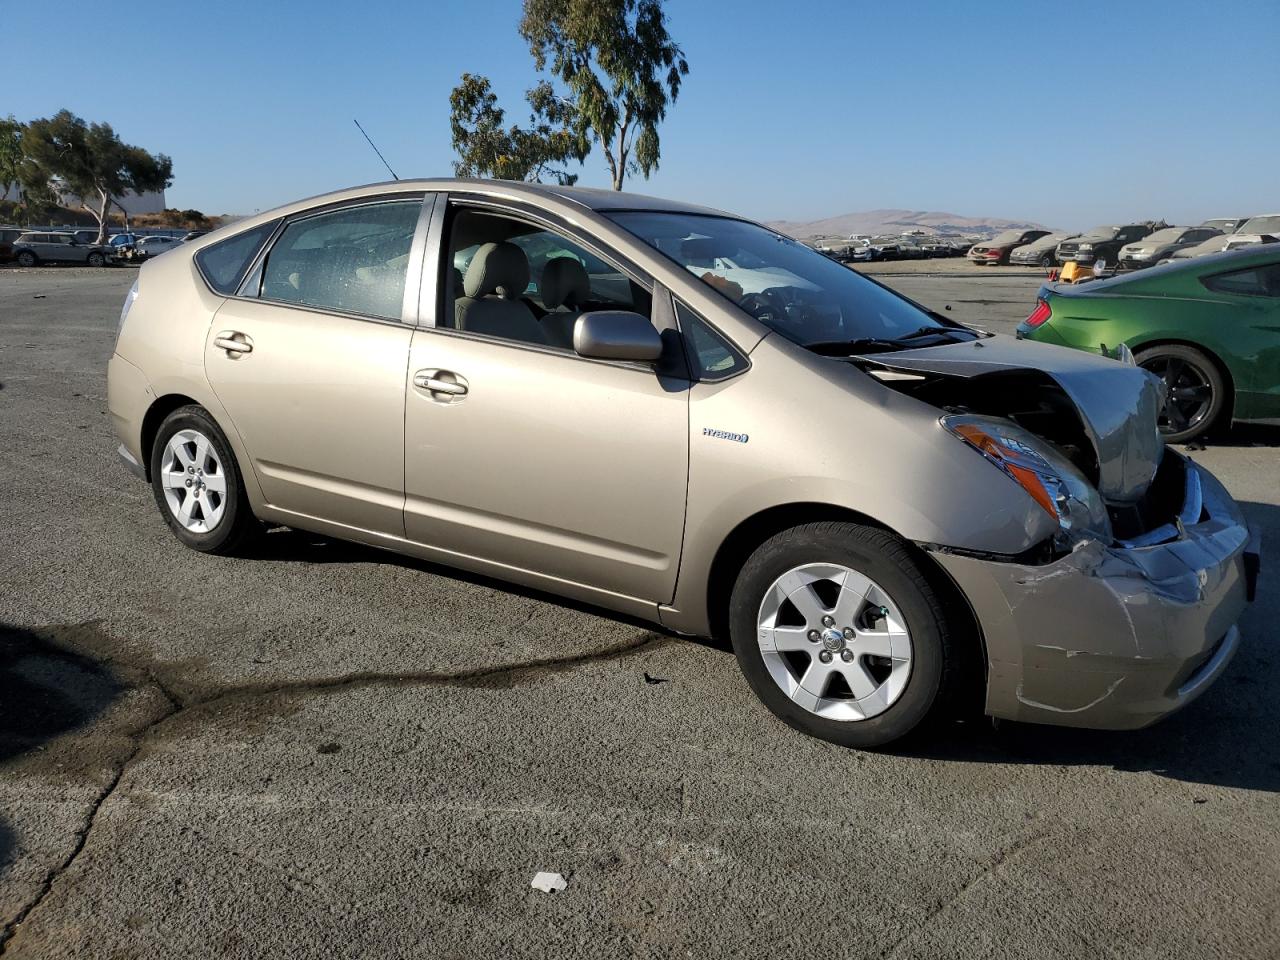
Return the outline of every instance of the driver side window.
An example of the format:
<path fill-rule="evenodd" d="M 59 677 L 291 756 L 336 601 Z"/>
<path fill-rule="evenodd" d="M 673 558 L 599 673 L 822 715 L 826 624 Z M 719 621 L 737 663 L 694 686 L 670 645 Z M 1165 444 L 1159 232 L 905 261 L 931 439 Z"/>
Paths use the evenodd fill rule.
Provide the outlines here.
<path fill-rule="evenodd" d="M 627 310 L 651 317 L 651 295 L 617 268 L 568 237 L 537 224 L 484 210 L 461 207 L 453 213 L 442 285 L 444 292 L 441 325 L 480 335 L 572 352 L 574 324 L 581 313 L 599 310 Z"/>

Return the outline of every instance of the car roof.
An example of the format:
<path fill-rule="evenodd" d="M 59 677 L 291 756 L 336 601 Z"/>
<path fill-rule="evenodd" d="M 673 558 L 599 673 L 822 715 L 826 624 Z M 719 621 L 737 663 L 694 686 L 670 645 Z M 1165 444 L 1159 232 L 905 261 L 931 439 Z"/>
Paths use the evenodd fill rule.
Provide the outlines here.
<path fill-rule="evenodd" d="M 647 211 L 680 212 L 706 215 L 735 216 L 720 210 L 684 202 L 663 199 L 641 194 L 602 189 L 477 178 L 426 178 L 409 180 L 382 181 L 320 195 L 289 204 L 289 208 L 320 205 L 329 200 L 358 199 L 361 195 L 375 196 L 398 192 L 441 191 L 449 190 L 495 192 L 511 196 L 526 196 L 530 198 L 553 198 L 596 211 Z"/>

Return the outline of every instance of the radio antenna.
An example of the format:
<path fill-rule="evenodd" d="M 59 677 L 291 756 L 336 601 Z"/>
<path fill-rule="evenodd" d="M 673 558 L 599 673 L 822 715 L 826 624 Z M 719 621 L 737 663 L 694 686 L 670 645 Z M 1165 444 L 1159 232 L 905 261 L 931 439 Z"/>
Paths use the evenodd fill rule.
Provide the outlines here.
<path fill-rule="evenodd" d="M 399 180 L 398 176 L 389 164 L 357 119 L 353 118 L 353 121 L 364 137 L 391 174 L 394 180 Z"/>

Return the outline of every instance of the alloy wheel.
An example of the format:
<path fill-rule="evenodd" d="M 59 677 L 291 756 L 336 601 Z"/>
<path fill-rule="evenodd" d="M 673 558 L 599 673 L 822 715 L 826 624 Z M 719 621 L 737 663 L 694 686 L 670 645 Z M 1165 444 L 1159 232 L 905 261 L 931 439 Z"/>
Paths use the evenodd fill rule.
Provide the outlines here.
<path fill-rule="evenodd" d="M 1213 387 L 1208 374 L 1195 363 L 1179 356 L 1157 355 L 1144 361 L 1141 366 L 1164 381 L 1168 397 L 1167 402 L 1159 420 L 1159 429 L 1168 434 L 1179 434 L 1192 429 L 1201 424 L 1213 406 Z"/>
<path fill-rule="evenodd" d="M 194 533 L 208 533 L 217 527 L 226 508 L 227 480 L 223 464 L 209 438 L 197 430 L 183 429 L 174 433 L 165 446 L 161 459 L 161 485 L 166 503 L 175 518 L 185 529 Z"/>
<path fill-rule="evenodd" d="M 785 572 L 766 590 L 758 615 L 758 640 L 762 657 L 772 679 L 795 704 L 816 715 L 839 722 L 865 720 L 883 713 L 899 699 L 906 687 L 912 667 L 912 641 L 904 619 L 896 603 L 880 585 L 855 569 L 839 564 L 805 564 Z"/>

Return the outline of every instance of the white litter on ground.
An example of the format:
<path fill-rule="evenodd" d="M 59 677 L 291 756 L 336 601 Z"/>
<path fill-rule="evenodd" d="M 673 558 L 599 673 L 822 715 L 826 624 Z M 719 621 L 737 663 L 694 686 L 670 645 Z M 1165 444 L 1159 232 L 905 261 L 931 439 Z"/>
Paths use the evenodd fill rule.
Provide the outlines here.
<path fill-rule="evenodd" d="M 532 888 L 547 893 L 562 891 L 567 888 L 567 882 L 561 874 L 553 872 L 540 872 L 535 874 L 531 884 Z"/>

